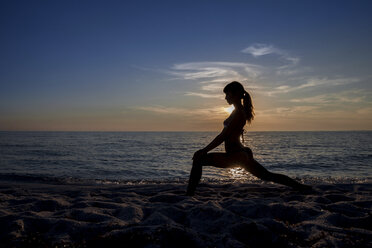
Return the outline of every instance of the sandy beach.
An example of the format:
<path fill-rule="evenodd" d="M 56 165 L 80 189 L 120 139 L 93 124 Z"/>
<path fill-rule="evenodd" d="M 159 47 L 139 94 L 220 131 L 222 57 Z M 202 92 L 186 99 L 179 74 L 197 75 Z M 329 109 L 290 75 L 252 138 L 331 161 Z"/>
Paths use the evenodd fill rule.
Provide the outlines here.
<path fill-rule="evenodd" d="M 0 247 L 107 247 L 120 245 L 124 247 L 372 247 L 372 184 L 332 184 L 315 185 L 313 191 L 302 194 L 285 187 L 267 183 L 259 184 L 217 184 L 201 183 L 195 197 L 184 196 L 186 185 L 181 183 L 177 184 L 111 185 L 59 184 L 32 182 L 10 182 L 2 181 L 0 185 Z"/>

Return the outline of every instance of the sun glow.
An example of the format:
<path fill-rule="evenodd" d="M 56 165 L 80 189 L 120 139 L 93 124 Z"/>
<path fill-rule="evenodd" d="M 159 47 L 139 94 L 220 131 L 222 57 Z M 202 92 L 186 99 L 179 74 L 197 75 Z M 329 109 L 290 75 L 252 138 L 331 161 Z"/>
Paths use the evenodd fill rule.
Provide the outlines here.
<path fill-rule="evenodd" d="M 223 108 L 225 112 L 229 113 L 230 115 L 234 109 L 234 106 L 233 105 L 229 106 L 231 107 Z"/>

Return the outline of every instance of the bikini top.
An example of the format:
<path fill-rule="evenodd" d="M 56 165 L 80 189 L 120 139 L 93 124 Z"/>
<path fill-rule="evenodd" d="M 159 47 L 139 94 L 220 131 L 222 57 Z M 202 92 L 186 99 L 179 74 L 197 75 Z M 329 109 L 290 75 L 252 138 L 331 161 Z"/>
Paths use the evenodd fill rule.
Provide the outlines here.
<path fill-rule="evenodd" d="M 230 124 L 232 119 L 232 115 L 230 115 L 226 120 L 225 119 L 223 123 L 224 127 L 226 127 Z"/>

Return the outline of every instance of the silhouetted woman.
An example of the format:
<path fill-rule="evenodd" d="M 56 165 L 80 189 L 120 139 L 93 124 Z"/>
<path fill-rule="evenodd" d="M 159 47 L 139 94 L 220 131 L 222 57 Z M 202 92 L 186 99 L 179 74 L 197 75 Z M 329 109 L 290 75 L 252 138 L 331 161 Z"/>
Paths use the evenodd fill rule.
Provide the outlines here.
<path fill-rule="evenodd" d="M 229 105 L 233 104 L 235 109 L 231 114 L 224 122 L 224 127 L 220 134 L 215 137 L 212 142 L 202 149 L 194 153 L 193 160 L 193 165 L 191 170 L 189 182 L 187 190 L 187 195 L 194 195 L 197 186 L 201 178 L 203 166 L 212 166 L 220 168 L 227 168 L 242 167 L 260 179 L 286 185 L 298 190 L 302 190 L 311 189 L 311 187 L 300 183 L 292 179 L 287 176 L 270 172 L 267 170 L 254 159 L 251 149 L 242 145 L 240 141 L 240 135 L 242 135 L 244 125 L 248 122 L 249 123 L 253 120 L 254 116 L 252 101 L 249 93 L 245 91 L 243 86 L 238 82 L 235 81 L 228 84 L 223 90 L 226 95 L 225 99 Z M 216 152 L 208 152 L 220 145 L 224 141 L 226 153 Z"/>

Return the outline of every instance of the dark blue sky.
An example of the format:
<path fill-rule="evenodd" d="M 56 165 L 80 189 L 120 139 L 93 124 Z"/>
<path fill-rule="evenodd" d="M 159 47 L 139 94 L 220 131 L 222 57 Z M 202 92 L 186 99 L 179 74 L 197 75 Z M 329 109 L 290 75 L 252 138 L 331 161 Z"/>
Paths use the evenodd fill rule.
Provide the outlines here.
<path fill-rule="evenodd" d="M 279 79 L 270 69 L 289 57 L 299 58 L 302 71 L 296 78 L 302 78 L 298 85 L 303 85 L 312 78 L 332 80 L 342 78 L 353 78 L 354 86 L 342 90 L 360 89 L 370 91 L 371 48 L 372 38 L 370 28 L 372 24 L 371 11 L 372 1 L 1 1 L 0 6 L 0 112 L 2 116 L 0 129 L 11 129 L 16 126 L 20 129 L 56 129 L 55 124 L 66 118 L 81 123 L 90 122 L 96 118 L 112 118 L 120 127 L 120 114 L 124 111 L 128 118 L 140 118 L 127 109 L 150 106 L 194 108 L 199 105 L 206 107 L 216 105 L 204 98 L 198 99 L 185 95 L 184 92 L 197 91 L 203 78 L 188 80 L 175 72 L 174 66 L 178 64 L 215 61 L 256 64 L 265 67 L 266 74 L 251 81 L 266 87 L 281 87 L 276 83 L 267 81 Z M 255 57 L 241 51 L 255 44 L 262 44 L 275 47 L 275 51 L 263 56 Z M 295 87 L 295 77 L 280 79 Z M 122 130 L 133 129 L 131 125 L 122 122 Z M 286 106 L 283 99 L 292 100 L 295 95 L 288 95 L 279 101 Z M 90 120 L 73 118 L 89 114 Z M 20 125 L 28 120 L 35 126 Z M 98 125 L 90 129 L 109 129 Z M 151 118 L 164 118 L 153 113 Z M 75 129 L 84 129 L 83 123 Z M 302 97 L 316 96 L 308 93 Z M 363 106 L 370 107 L 368 100 Z M 191 129 L 180 125 L 180 129 Z M 370 99 L 369 95 L 362 97 Z M 63 129 L 62 123 L 58 128 Z"/>

